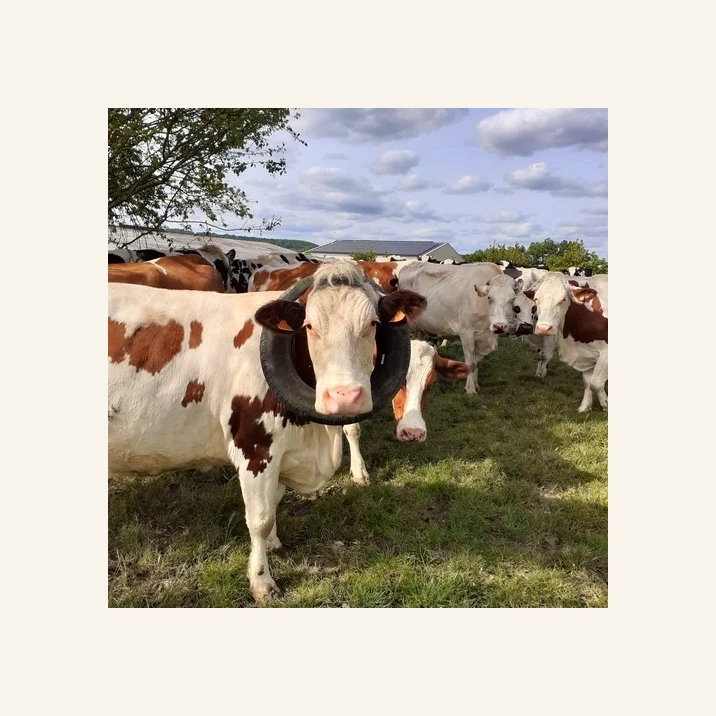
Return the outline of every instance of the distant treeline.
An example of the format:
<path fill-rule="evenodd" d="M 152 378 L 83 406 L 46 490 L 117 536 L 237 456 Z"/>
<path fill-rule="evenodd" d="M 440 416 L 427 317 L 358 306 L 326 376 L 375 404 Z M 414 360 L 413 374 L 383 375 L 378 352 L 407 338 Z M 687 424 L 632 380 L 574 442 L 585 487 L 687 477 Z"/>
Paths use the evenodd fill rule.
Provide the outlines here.
<path fill-rule="evenodd" d="M 593 252 L 586 249 L 582 240 L 556 242 L 550 239 L 544 241 L 532 243 L 528 246 L 518 244 L 508 246 L 504 244 L 495 244 L 487 249 L 479 250 L 463 256 L 466 262 L 491 262 L 496 263 L 503 260 L 511 261 L 515 266 L 532 267 L 545 266 L 551 271 L 560 271 L 574 266 L 592 268 L 595 274 L 600 273 L 608 273 L 608 262 Z"/>

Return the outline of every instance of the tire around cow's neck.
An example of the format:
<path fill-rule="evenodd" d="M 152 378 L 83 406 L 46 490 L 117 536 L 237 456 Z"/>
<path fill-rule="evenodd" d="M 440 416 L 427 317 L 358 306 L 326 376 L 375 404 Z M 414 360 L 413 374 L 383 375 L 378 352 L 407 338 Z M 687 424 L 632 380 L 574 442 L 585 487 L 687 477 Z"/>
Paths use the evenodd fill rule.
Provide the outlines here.
<path fill-rule="evenodd" d="M 283 336 L 263 328 L 260 343 L 260 362 L 265 379 L 279 401 L 296 414 L 313 422 L 325 425 L 341 426 L 363 421 L 387 405 L 397 393 L 405 381 L 410 361 L 410 338 L 407 326 L 387 328 L 379 324 L 376 328 L 376 361 L 371 377 L 371 388 L 373 408 L 370 412 L 351 416 L 326 415 L 315 411 L 316 391 L 301 379 L 291 357 L 291 335 Z M 280 298 L 287 301 L 295 301 L 313 284 L 313 276 L 308 276 L 283 293 Z"/>

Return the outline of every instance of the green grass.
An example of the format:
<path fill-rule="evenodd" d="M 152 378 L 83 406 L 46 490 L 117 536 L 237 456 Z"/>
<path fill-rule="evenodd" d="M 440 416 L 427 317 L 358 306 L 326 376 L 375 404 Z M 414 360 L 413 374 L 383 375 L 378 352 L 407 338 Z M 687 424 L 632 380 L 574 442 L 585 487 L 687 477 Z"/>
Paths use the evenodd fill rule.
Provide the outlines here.
<path fill-rule="evenodd" d="M 582 396 L 582 376 L 554 357 L 545 380 L 533 377 L 535 365 L 532 351 L 515 340 L 502 339 L 498 350 L 482 362 L 478 396 L 466 396 L 463 383 L 438 382 L 432 390 L 427 411 L 428 439 L 424 444 L 398 443 L 391 409 L 362 424 L 361 446 L 373 485 L 354 487 L 348 476 L 348 450 L 345 444 L 343 467 L 318 495 L 304 496 L 288 491 L 278 509 L 278 533 L 285 547 L 269 557 L 272 573 L 285 595 L 270 606 L 305 607 L 607 607 L 607 417 L 599 409 L 583 416 L 576 412 Z M 246 576 L 249 542 L 238 482 L 228 467 L 207 472 L 183 471 L 150 478 L 111 479 L 109 490 L 109 605 L 115 607 L 254 607 Z M 440 353 L 460 358 L 454 342 Z"/>

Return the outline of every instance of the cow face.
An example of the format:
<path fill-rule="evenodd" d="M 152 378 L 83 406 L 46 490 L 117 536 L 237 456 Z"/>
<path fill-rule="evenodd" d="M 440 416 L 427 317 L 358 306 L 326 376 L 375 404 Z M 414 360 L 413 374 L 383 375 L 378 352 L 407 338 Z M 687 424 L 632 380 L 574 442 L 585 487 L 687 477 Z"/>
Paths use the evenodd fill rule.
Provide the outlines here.
<path fill-rule="evenodd" d="M 587 288 L 569 283 L 566 276 L 555 272 L 549 272 L 542 279 L 535 288 L 524 292 L 527 296 L 534 299 L 537 309 L 537 322 L 534 334 L 541 335 L 555 335 L 563 325 L 570 301 L 577 303 L 586 303 L 592 300 L 596 295 L 596 291 L 591 288 Z"/>
<path fill-rule="evenodd" d="M 316 271 L 313 287 L 304 307 L 299 304 L 281 300 L 270 302 L 256 312 L 256 320 L 269 329 L 290 332 L 298 330 L 306 330 L 308 349 L 316 379 L 315 411 L 327 415 L 356 415 L 372 411 L 373 406 L 370 382 L 372 370 L 376 328 L 379 322 L 386 327 L 402 326 L 410 319 L 417 317 L 427 305 L 424 298 L 410 291 L 398 291 L 380 298 L 370 286 L 362 273 L 355 265 L 345 262 L 323 265 Z"/>
<path fill-rule="evenodd" d="M 469 366 L 465 363 L 444 358 L 439 355 L 434 347 L 424 341 L 411 340 L 410 362 L 405 384 L 400 390 L 393 400 L 394 415 L 397 421 L 396 434 L 398 440 L 424 442 L 427 436 L 427 430 L 424 418 L 424 413 L 429 389 L 439 376 L 448 380 L 462 380 L 467 378 L 470 372 Z"/>
<path fill-rule="evenodd" d="M 493 278 L 486 285 L 474 287 L 479 296 L 488 298 L 489 306 L 489 314 L 490 330 L 495 334 L 515 333 L 515 318 L 514 303 L 516 295 L 521 291 L 523 284 L 521 279 L 515 280 L 504 274 Z"/>
<path fill-rule="evenodd" d="M 513 306 L 514 318 L 516 328 L 515 333 L 517 336 L 533 334 L 537 320 L 537 308 L 535 302 L 522 291 L 516 295 Z"/>

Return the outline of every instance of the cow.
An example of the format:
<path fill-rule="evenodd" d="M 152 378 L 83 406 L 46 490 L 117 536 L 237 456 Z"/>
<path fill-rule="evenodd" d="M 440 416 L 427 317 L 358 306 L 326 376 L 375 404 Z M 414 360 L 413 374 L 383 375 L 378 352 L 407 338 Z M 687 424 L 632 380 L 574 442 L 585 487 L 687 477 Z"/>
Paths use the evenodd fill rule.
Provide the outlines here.
<path fill-rule="evenodd" d="M 108 251 L 108 264 L 132 263 L 150 261 L 167 256 L 196 255 L 201 257 L 214 267 L 221 277 L 225 292 L 236 293 L 238 284 L 232 275 L 231 267 L 235 257 L 235 250 L 233 249 L 225 253 L 217 246 L 210 244 L 205 244 L 199 248 L 184 248 L 176 250 L 172 249 L 161 250 L 155 249 L 116 249 Z"/>
<path fill-rule="evenodd" d="M 387 334 L 417 317 L 426 305 L 425 298 L 404 290 L 379 298 L 358 268 L 344 261 L 322 266 L 314 275 L 314 288 L 304 307 L 281 298 L 279 292 L 229 295 L 206 292 L 174 291 L 119 283 L 109 284 L 108 341 L 109 381 L 109 474 L 157 474 L 170 470 L 230 464 L 237 470 L 251 542 L 248 575 L 252 595 L 258 602 L 280 593 L 268 567 L 267 548 L 281 547 L 276 528 L 276 508 L 287 486 L 304 493 L 315 491 L 331 478 L 341 462 L 342 434 L 340 425 L 313 422 L 291 404 L 292 398 L 280 399 L 269 387 L 267 376 L 286 367 L 265 362 L 263 330 L 282 335 L 278 343 L 303 335 L 308 356 L 296 370 L 306 370 L 311 363 L 316 393 L 310 392 L 312 414 L 345 422 L 369 413 L 373 407 L 371 376 L 377 325 Z"/>
<path fill-rule="evenodd" d="M 522 279 L 515 280 L 506 274 L 498 274 L 489 280 L 485 285 L 475 287 L 479 297 L 487 297 L 489 306 L 489 326 L 492 333 L 499 335 L 514 334 L 516 329 L 516 315 L 519 311 L 515 312 L 514 305 L 516 297 L 524 287 Z"/>
<path fill-rule="evenodd" d="M 434 348 L 424 341 L 411 340 L 410 363 L 405 383 L 393 400 L 394 414 L 397 422 L 396 437 L 401 441 L 425 441 L 427 433 L 423 412 L 428 390 L 438 375 L 448 380 L 458 380 L 468 378 L 469 366 L 462 362 L 445 359 L 438 355 Z M 249 291 L 284 291 L 292 287 L 298 281 L 314 274 L 319 267 L 312 264 L 302 264 L 292 268 L 284 267 L 273 268 L 267 267 L 256 272 L 249 282 Z M 397 282 L 394 278 L 395 263 L 358 261 L 357 264 L 369 280 L 375 282 L 377 292 L 387 294 L 397 290 Z M 343 427 L 350 448 L 351 480 L 357 484 L 368 484 L 369 478 L 360 450 L 359 440 L 360 427 L 357 423 Z M 405 414 L 405 405 L 410 406 Z"/>
<path fill-rule="evenodd" d="M 606 275 L 596 277 L 595 285 L 599 284 L 599 289 L 592 287 L 589 282 L 584 283 L 571 279 L 559 272 L 548 272 L 533 289 L 525 291 L 526 295 L 535 301 L 537 312 L 535 335 L 558 336 L 560 359 L 582 373 L 585 391 L 578 412 L 584 412 L 591 409 L 595 392 L 602 407 L 606 412 L 609 401 L 605 389 L 608 372 L 608 282 Z"/>
<path fill-rule="evenodd" d="M 494 277 L 500 275 L 500 268 L 492 263 L 474 263 L 457 266 L 412 263 L 403 268 L 400 273 L 400 289 L 408 289 L 426 297 L 428 304 L 427 308 L 414 323 L 415 329 L 428 336 L 439 338 L 458 336 L 461 342 L 465 361 L 470 367 L 471 372 L 466 381 L 466 393 L 475 394 L 478 388 L 478 372 L 479 364 L 485 356 L 494 351 L 497 345 L 497 336 L 489 330 L 489 301 L 478 294 L 478 287 L 486 284 Z"/>
<path fill-rule="evenodd" d="M 248 291 L 262 291 L 285 290 L 293 285 L 299 280 L 315 273 L 320 264 L 312 263 L 300 263 L 291 267 L 274 264 L 260 268 L 251 275 L 248 282 Z M 366 261 L 359 260 L 355 262 L 365 275 L 386 293 L 390 293 L 397 290 L 399 281 L 398 277 L 401 269 L 405 266 L 407 262 L 394 261 L 390 262 Z"/>
<path fill-rule="evenodd" d="M 516 280 L 521 278 L 525 289 L 528 289 L 548 271 L 547 267 L 543 266 L 537 267 L 522 267 L 516 266 L 511 262 L 502 260 L 497 264 L 502 272 L 506 275 Z"/>
<path fill-rule="evenodd" d="M 402 442 L 424 442 L 428 436 L 424 415 L 429 388 L 440 378 L 447 380 L 465 380 L 470 372 L 470 367 L 462 362 L 444 358 L 437 353 L 436 349 L 425 341 L 413 339 L 410 343 L 410 362 L 405 382 L 393 399 L 392 404 L 396 424 L 396 438 Z M 349 444 L 351 480 L 357 484 L 368 484 L 370 479 L 360 449 L 360 425 L 356 423 L 344 427 L 343 430 Z"/>
<path fill-rule="evenodd" d="M 576 267 L 572 266 L 567 269 L 561 270 L 563 274 L 571 276 L 578 276 L 589 277 L 593 276 L 593 269 L 588 267 Z"/>
<path fill-rule="evenodd" d="M 541 378 L 546 377 L 549 363 L 552 359 L 557 342 L 557 335 L 535 335 L 534 331 L 537 321 L 537 307 L 533 300 L 522 291 L 515 296 L 513 308 L 516 326 L 515 335 L 536 351 L 537 365 L 535 376 Z"/>
<path fill-rule="evenodd" d="M 286 251 L 268 254 L 250 259 L 233 259 L 231 263 L 232 276 L 236 286 L 236 293 L 245 293 L 253 290 L 250 286 L 253 275 L 263 268 L 284 268 L 296 264 L 317 266 L 324 262 L 301 253 L 291 253 Z"/>
<path fill-rule="evenodd" d="M 194 254 L 165 256 L 149 261 L 135 263 L 115 264 L 108 264 L 108 282 L 139 284 L 158 288 L 225 292 L 225 287 L 221 275 L 211 263 L 201 256 Z"/>

